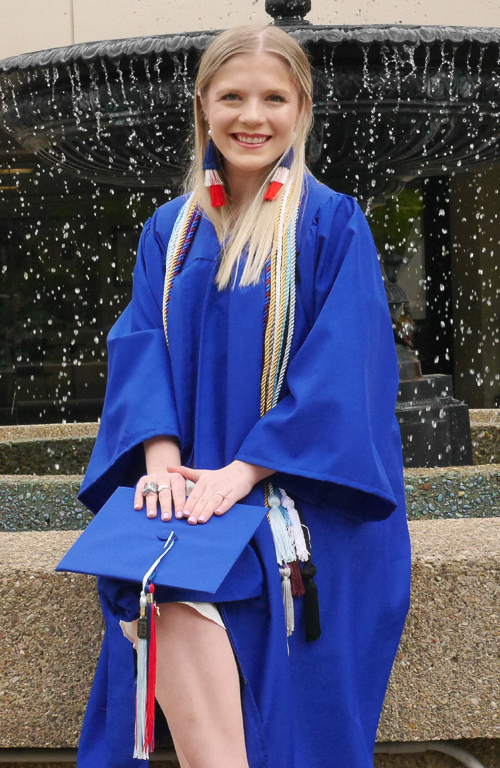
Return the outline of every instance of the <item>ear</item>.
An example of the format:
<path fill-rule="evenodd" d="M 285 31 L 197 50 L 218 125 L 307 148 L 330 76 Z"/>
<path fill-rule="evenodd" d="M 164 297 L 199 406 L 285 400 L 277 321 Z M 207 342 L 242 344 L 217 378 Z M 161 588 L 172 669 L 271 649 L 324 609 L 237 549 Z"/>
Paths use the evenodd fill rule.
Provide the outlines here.
<path fill-rule="evenodd" d="M 205 110 L 205 101 L 202 96 L 200 91 L 198 90 L 196 93 L 196 98 L 199 100 L 204 118 L 207 119 L 207 118 Z"/>

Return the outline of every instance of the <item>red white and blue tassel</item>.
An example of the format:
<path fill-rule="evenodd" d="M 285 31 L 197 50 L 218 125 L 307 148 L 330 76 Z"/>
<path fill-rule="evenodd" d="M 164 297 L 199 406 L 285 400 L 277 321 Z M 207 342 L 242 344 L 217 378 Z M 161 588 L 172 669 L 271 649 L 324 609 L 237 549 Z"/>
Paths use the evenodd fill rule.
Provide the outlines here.
<path fill-rule="evenodd" d="M 210 136 L 204 158 L 203 169 L 205 173 L 205 186 L 209 188 L 210 192 L 211 202 L 212 207 L 223 207 L 226 203 L 226 197 L 224 189 L 223 182 L 219 173 L 220 169 L 220 162 L 216 147 Z"/>
<path fill-rule="evenodd" d="M 264 200 L 269 201 L 273 200 L 276 198 L 283 186 L 287 181 L 294 157 L 294 152 L 292 147 L 283 157 L 274 172 L 269 186 L 264 196 Z"/>
<path fill-rule="evenodd" d="M 169 537 L 165 543 L 162 553 L 144 576 L 140 598 L 140 615 L 137 631 L 138 638 L 137 657 L 135 744 L 133 757 L 138 759 L 147 760 L 154 747 L 156 668 L 157 655 L 155 618 L 160 612 L 154 600 L 154 586 L 152 582 L 158 565 L 173 545 L 176 538 L 175 532 L 171 532 Z"/>

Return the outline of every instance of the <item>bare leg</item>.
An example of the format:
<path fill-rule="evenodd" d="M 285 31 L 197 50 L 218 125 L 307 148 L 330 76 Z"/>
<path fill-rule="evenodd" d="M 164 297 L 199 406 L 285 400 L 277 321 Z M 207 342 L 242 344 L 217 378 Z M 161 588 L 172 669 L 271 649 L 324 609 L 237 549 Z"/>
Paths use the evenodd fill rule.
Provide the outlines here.
<path fill-rule="evenodd" d="M 167 719 L 182 768 L 248 768 L 244 736 L 239 677 L 235 659 L 226 631 L 191 607 L 181 603 L 167 603 L 160 606 L 161 615 L 157 619 L 157 645 L 158 649 L 156 697 Z"/>
<path fill-rule="evenodd" d="M 173 734 L 171 734 L 177 758 L 179 762 L 180 768 L 190 768 L 189 764 L 179 744 L 174 737 Z"/>

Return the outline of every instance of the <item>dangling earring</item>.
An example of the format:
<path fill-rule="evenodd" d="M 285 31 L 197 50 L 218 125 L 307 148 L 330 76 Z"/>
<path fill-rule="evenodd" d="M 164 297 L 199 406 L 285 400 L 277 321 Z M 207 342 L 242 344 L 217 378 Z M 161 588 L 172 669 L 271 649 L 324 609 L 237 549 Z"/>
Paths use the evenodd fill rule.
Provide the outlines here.
<path fill-rule="evenodd" d="M 219 173 L 221 167 L 219 157 L 209 129 L 208 133 L 210 137 L 205 154 L 203 166 L 205 173 L 205 186 L 209 187 L 212 207 L 220 207 L 226 205 L 226 198 L 222 180 Z"/>
<path fill-rule="evenodd" d="M 275 199 L 283 186 L 286 183 L 294 157 L 293 146 L 283 157 L 274 172 L 269 186 L 264 196 L 264 200 L 270 201 Z"/>

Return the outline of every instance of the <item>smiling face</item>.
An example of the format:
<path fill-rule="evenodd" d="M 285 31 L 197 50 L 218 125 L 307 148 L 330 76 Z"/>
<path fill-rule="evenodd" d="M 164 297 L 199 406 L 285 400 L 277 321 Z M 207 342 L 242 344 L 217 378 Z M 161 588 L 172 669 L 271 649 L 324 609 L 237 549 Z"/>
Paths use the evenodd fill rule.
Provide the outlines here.
<path fill-rule="evenodd" d="M 225 169 L 229 178 L 235 174 L 255 176 L 266 173 L 292 142 L 295 128 L 300 114 L 298 91 L 291 79 L 288 67 L 277 55 L 262 52 L 254 54 L 239 54 L 232 57 L 218 70 L 201 102 L 211 130 L 213 141 L 225 159 Z"/>

